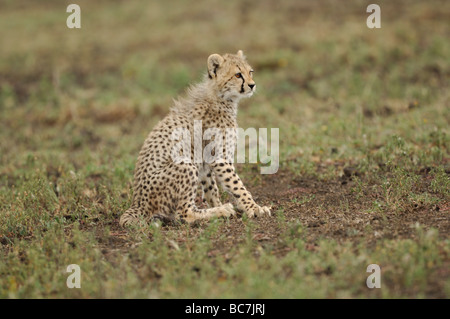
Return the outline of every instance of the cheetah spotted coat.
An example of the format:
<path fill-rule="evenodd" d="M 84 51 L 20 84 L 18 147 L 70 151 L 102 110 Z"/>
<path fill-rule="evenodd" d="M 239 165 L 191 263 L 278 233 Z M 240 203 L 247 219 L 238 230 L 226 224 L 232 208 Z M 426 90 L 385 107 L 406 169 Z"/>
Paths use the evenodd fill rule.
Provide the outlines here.
<path fill-rule="evenodd" d="M 204 81 L 189 89 L 186 96 L 176 101 L 169 114 L 157 124 L 147 137 L 138 156 L 134 177 L 134 188 L 132 206 L 120 217 L 120 225 L 124 226 L 143 221 L 147 222 L 156 218 L 164 220 L 181 220 L 190 223 L 200 219 L 206 219 L 216 216 L 228 217 L 236 213 L 231 203 L 222 204 L 219 195 L 218 184 L 233 196 L 236 209 L 251 217 L 270 214 L 270 208 L 257 205 L 237 174 L 232 162 L 225 156 L 209 164 L 205 162 L 194 162 L 194 142 L 191 143 L 191 154 L 182 154 L 190 157 L 190 163 L 173 161 L 172 150 L 177 141 L 171 138 L 175 129 L 183 128 L 189 131 L 192 138 L 199 132 L 194 132 L 194 121 L 201 121 L 203 131 L 209 128 L 217 128 L 226 136 L 226 129 L 237 128 L 236 118 L 239 99 L 253 95 L 255 88 L 255 83 L 252 77 L 253 72 L 241 50 L 237 54 L 211 55 L 207 61 L 208 72 Z M 235 133 L 231 139 L 224 139 L 224 154 L 229 155 L 234 153 L 236 138 Z M 196 206 L 195 201 L 197 190 L 201 184 L 203 196 L 209 207 L 201 209 Z"/>

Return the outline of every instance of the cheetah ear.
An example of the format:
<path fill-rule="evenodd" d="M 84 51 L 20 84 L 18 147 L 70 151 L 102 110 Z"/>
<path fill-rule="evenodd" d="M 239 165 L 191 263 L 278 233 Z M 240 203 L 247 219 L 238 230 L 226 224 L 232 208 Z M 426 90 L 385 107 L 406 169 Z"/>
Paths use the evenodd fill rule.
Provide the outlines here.
<path fill-rule="evenodd" d="M 224 58 L 218 54 L 213 54 L 209 56 L 207 62 L 208 71 L 208 75 L 210 79 L 214 78 L 217 74 L 216 75 L 217 70 L 223 62 L 224 60 Z"/>
<path fill-rule="evenodd" d="M 239 57 L 245 60 L 246 58 L 246 57 L 243 52 L 242 50 L 238 50 L 237 55 Z"/>

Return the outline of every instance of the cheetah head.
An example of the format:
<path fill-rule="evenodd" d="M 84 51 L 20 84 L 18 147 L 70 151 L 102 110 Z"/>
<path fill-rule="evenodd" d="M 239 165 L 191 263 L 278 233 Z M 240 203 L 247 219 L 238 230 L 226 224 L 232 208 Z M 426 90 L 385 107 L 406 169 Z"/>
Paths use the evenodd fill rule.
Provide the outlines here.
<path fill-rule="evenodd" d="M 209 79 L 216 89 L 216 91 L 220 97 L 226 100 L 238 100 L 244 97 L 248 97 L 252 96 L 256 88 L 256 85 L 252 77 L 253 75 L 253 70 L 246 60 L 246 58 L 240 49 L 236 54 L 226 54 L 222 56 L 218 54 L 214 54 L 210 55 L 207 61 Z"/>

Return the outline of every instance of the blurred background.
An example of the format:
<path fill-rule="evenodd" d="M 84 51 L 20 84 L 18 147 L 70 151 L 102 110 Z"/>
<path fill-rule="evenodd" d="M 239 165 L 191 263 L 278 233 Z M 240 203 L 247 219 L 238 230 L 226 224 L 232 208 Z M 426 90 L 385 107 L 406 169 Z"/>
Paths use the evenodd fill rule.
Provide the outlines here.
<path fill-rule="evenodd" d="M 253 98 L 242 103 L 239 121 L 242 127 L 281 127 L 282 159 L 294 159 L 301 156 L 299 169 L 304 170 L 310 161 L 324 157 L 356 159 L 366 155 L 361 147 L 381 146 L 393 133 L 420 144 L 431 132 L 437 131 L 437 140 L 448 124 L 449 30 L 449 1 L 380 1 L 382 29 L 369 29 L 366 25 L 368 1 L 337 2 L 333 1 L 134 1 L 76 1 L 81 8 L 81 29 L 69 29 L 66 25 L 68 1 L 23 1 L 1 0 L 0 5 L 0 66 L 1 166 L 11 165 L 29 152 L 46 155 L 50 150 L 75 164 L 93 160 L 83 155 L 75 160 L 80 151 L 95 151 L 104 161 L 105 152 L 115 158 L 136 153 L 149 130 L 169 109 L 172 99 L 183 92 L 189 84 L 202 80 L 208 54 L 244 51 L 254 68 L 258 91 Z M 419 110 L 406 120 L 406 111 Z"/>

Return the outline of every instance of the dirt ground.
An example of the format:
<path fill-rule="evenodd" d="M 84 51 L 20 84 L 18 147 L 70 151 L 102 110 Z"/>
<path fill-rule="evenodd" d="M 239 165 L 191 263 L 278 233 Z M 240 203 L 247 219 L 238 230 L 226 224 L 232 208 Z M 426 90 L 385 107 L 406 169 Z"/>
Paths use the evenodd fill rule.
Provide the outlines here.
<path fill-rule="evenodd" d="M 416 234 L 413 226 L 418 223 L 427 229 L 434 228 L 438 230 L 441 237 L 446 237 L 450 232 L 450 221 L 447 216 L 450 211 L 450 201 L 445 201 L 439 205 L 429 205 L 418 202 L 411 205 L 406 205 L 403 211 L 399 212 L 375 213 L 370 211 L 374 201 L 381 196 L 377 191 L 376 184 L 371 192 L 364 192 L 363 196 L 357 195 L 354 190 L 355 184 L 354 177 L 359 174 L 354 168 L 344 168 L 342 177 L 332 180 L 325 181 L 310 177 L 292 179 L 292 175 L 289 171 L 281 170 L 272 175 L 264 175 L 258 186 L 249 188 L 256 202 L 262 205 L 270 205 L 272 209 L 272 217 L 254 218 L 256 227 L 253 239 L 264 244 L 275 244 L 279 237 L 279 233 L 277 215 L 282 214 L 286 223 L 298 222 L 307 230 L 305 239 L 309 244 L 309 248 L 313 249 L 316 242 L 320 239 L 331 239 L 341 242 L 350 241 L 356 243 L 363 242 L 368 245 L 374 245 L 378 239 L 391 239 L 414 238 Z M 231 217 L 231 222 L 223 226 L 222 232 L 226 233 L 228 240 L 224 246 L 216 248 L 225 250 L 237 242 L 244 240 L 243 236 L 245 227 L 241 216 Z M 126 232 L 118 227 L 118 217 L 111 226 L 116 231 L 112 234 L 123 238 Z M 427 175 L 427 169 L 422 169 L 422 185 L 424 189 L 429 181 Z M 174 229 L 175 225 L 163 225 L 163 230 Z M 208 222 L 201 222 L 197 226 L 201 228 Z M 364 175 L 357 178 L 364 179 Z"/>
<path fill-rule="evenodd" d="M 438 230 L 440 238 L 445 239 L 450 232 L 450 223 L 448 217 L 450 210 L 450 202 L 445 200 L 438 205 L 429 205 L 418 202 L 405 207 L 401 212 L 372 212 L 373 202 L 382 196 L 377 189 L 377 185 L 373 185 L 373 191 L 364 191 L 363 197 L 355 192 L 355 175 L 363 181 L 366 176 L 361 176 L 357 170 L 351 167 L 347 167 L 340 178 L 325 181 L 310 177 L 300 178 L 292 178 L 292 173 L 282 169 L 276 174 L 263 176 L 261 183 L 249 189 L 258 203 L 272 206 L 272 216 L 254 219 L 254 227 L 251 240 L 259 247 L 271 246 L 272 254 L 282 257 L 294 248 L 283 245 L 280 239 L 280 227 L 292 227 L 292 225 L 301 225 L 305 247 L 309 252 L 318 249 L 320 240 L 331 240 L 340 244 L 349 243 L 356 245 L 361 244 L 368 248 L 376 246 L 378 241 L 389 239 L 415 239 L 418 234 L 414 226 L 417 222 L 425 229 L 433 228 Z M 217 238 L 211 238 L 214 248 L 208 252 L 208 257 L 223 256 L 227 261 L 232 248 L 247 240 L 246 223 L 238 216 L 234 216 L 226 223 L 220 224 Z M 101 243 L 102 254 L 109 260 L 114 260 L 114 254 L 132 249 L 135 245 L 128 232 L 118 227 L 118 217 L 109 225 L 111 232 L 108 241 Z M 441 279 L 450 277 L 450 263 L 446 260 L 441 266 L 435 269 L 434 275 L 429 279 L 433 282 L 426 293 L 429 298 L 444 298 L 444 283 Z M 175 245 L 182 246 L 189 238 L 196 237 L 207 227 L 208 222 L 204 221 L 192 226 L 188 232 L 178 225 L 162 225 L 163 233 L 173 231 L 179 232 Z M 421 173 L 421 187 L 426 188 L 430 181 L 427 168 L 422 168 Z M 98 228 L 99 234 L 103 232 L 103 228 Z M 284 219 L 280 222 L 280 214 Z"/>

